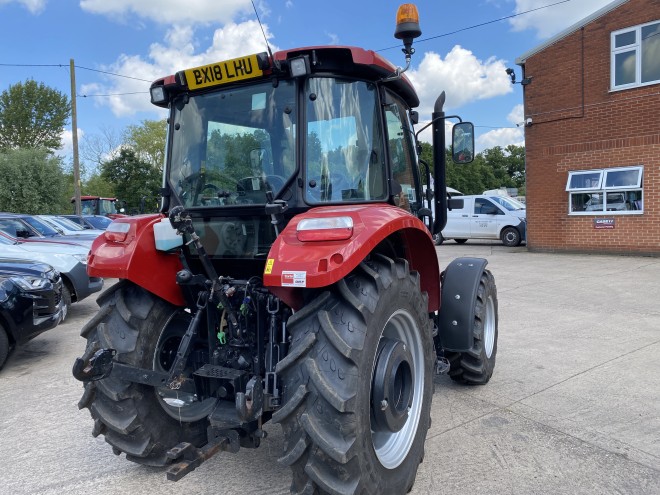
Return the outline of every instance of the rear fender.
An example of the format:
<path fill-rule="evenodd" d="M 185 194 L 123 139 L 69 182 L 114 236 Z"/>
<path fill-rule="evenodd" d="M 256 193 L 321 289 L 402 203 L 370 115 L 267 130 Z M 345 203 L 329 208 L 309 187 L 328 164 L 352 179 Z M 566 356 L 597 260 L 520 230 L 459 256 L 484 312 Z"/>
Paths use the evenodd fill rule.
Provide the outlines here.
<path fill-rule="evenodd" d="M 487 264 L 487 260 L 480 258 L 457 258 L 451 262 L 443 273 L 441 309 L 439 313 L 439 336 L 442 347 L 446 350 L 463 352 L 469 350 L 474 343 L 473 332 L 477 294 L 482 274 Z"/>
<path fill-rule="evenodd" d="M 410 268 L 420 273 L 422 290 L 427 292 L 429 297 L 429 313 L 439 309 L 440 297 L 439 266 L 434 244 L 428 230 L 420 220 L 409 213 L 395 206 L 384 204 L 370 204 L 361 206 L 352 205 L 315 208 L 293 218 L 279 236 L 270 250 L 264 272 L 264 285 L 292 308 L 298 309 L 302 306 L 302 289 L 327 287 L 342 279 L 355 269 L 380 242 L 394 234 L 399 233 Z M 321 241 L 300 241 L 297 234 L 297 227 L 302 220 L 322 217 L 350 217 L 353 222 L 353 231 L 348 239 Z"/>
<path fill-rule="evenodd" d="M 156 250 L 153 229 L 153 225 L 161 220 L 165 216 L 157 214 L 117 218 L 113 222 L 130 224 L 125 239 L 118 238 L 107 231 L 94 241 L 88 260 L 87 270 L 89 275 L 97 277 L 126 279 L 133 282 L 141 287 L 175 305 L 184 306 L 185 302 L 182 292 L 176 282 L 176 273 L 183 268 L 177 255 Z"/>

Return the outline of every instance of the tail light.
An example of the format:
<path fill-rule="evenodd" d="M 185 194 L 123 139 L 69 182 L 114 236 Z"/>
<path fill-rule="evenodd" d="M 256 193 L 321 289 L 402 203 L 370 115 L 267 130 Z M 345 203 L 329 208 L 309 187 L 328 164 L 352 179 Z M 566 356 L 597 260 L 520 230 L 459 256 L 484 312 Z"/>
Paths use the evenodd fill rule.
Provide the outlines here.
<path fill-rule="evenodd" d="M 309 218 L 301 220 L 298 224 L 296 234 L 298 240 L 302 242 L 319 241 L 326 241 L 345 240 L 350 238 L 353 234 L 353 221 L 351 217 L 343 216 L 341 217 L 333 217 Z"/>

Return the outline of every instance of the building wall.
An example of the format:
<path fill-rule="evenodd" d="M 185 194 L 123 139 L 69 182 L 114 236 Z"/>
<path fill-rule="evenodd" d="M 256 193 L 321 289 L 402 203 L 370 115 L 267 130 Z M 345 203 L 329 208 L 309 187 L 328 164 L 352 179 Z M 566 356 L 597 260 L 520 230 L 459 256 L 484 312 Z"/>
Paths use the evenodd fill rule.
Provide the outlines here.
<path fill-rule="evenodd" d="M 527 59 L 524 64 L 524 77 L 532 77 L 531 83 L 524 87 L 525 117 L 533 120 L 525 130 L 526 151 L 528 246 L 531 250 L 608 252 L 615 253 L 660 254 L 660 84 L 610 92 L 610 35 L 614 31 L 660 19 L 660 2 L 656 0 L 631 0 Z M 643 165 L 644 211 L 639 215 L 569 215 L 569 193 L 565 191 L 569 171 Z M 615 218 L 615 229 L 599 230 L 594 228 L 594 218 Z"/>

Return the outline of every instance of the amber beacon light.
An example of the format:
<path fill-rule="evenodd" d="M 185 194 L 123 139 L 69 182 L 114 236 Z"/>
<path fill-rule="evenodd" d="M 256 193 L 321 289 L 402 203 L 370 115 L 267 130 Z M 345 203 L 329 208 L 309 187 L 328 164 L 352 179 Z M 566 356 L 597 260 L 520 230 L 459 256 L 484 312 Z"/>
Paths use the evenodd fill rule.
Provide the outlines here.
<path fill-rule="evenodd" d="M 419 37 L 421 34 L 421 29 L 419 25 L 419 16 L 417 8 L 414 4 L 402 4 L 398 9 L 396 19 L 395 38 L 402 40 L 406 49 L 410 49 L 413 39 Z"/>

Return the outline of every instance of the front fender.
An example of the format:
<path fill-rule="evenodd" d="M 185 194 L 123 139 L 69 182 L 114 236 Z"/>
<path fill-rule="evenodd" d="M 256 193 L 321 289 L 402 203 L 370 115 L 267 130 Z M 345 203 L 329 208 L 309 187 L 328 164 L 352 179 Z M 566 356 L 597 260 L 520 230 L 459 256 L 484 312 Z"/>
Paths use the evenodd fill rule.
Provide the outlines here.
<path fill-rule="evenodd" d="M 88 260 L 87 271 L 90 276 L 125 279 L 129 280 L 171 303 L 180 306 L 185 305 L 185 301 L 180 289 L 176 282 L 176 273 L 183 268 L 177 255 L 156 250 L 153 231 L 153 225 L 165 217 L 159 214 L 152 214 L 129 217 L 117 218 L 112 223 L 125 223 L 130 225 L 124 239 L 108 232 L 101 235 L 94 241 Z"/>
<path fill-rule="evenodd" d="M 384 204 L 357 205 L 320 207 L 310 210 L 293 218 L 275 241 L 269 253 L 264 273 L 264 284 L 286 303 L 295 309 L 301 307 L 301 289 L 306 288 L 320 288 L 330 286 L 348 275 L 382 241 L 396 232 L 400 235 L 410 268 L 420 273 L 422 290 L 427 292 L 429 297 L 429 312 L 439 310 L 440 300 L 439 266 L 433 241 L 427 229 L 419 219 L 398 207 Z M 304 218 L 339 217 L 350 216 L 353 221 L 353 232 L 349 239 L 328 241 L 299 241 L 297 234 L 298 225 Z"/>
<path fill-rule="evenodd" d="M 446 350 L 461 352 L 468 351 L 473 345 L 474 340 L 473 331 L 476 303 L 480 281 L 488 261 L 481 258 L 457 258 L 450 263 L 444 272 L 442 287 L 442 308 L 439 314 L 439 336 L 442 347 Z"/>

